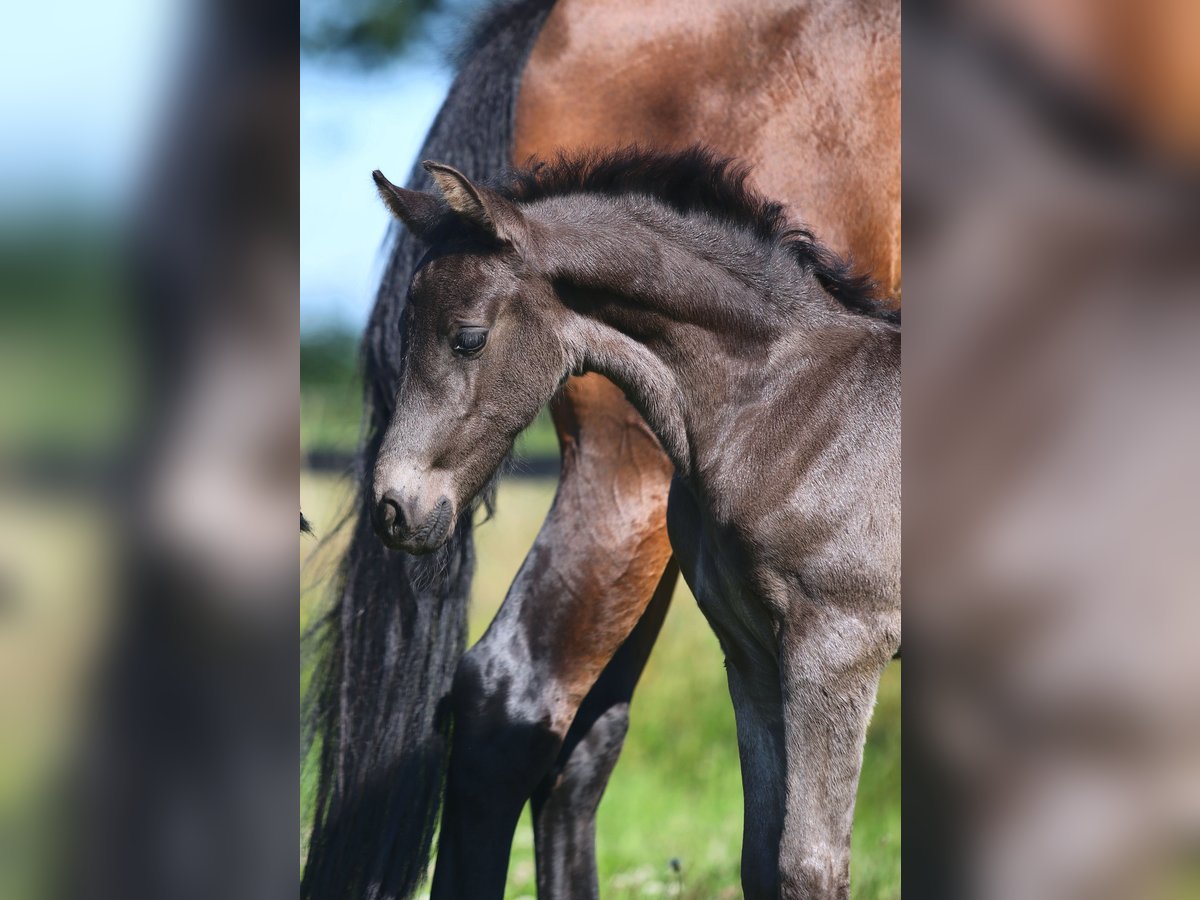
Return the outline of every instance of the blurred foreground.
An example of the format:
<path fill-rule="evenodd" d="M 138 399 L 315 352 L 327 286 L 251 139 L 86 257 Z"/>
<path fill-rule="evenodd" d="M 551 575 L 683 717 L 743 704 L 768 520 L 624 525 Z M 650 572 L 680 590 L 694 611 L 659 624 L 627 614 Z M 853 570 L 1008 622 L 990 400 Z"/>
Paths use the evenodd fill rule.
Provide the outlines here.
<path fill-rule="evenodd" d="M 939 14 L 906 14 L 904 36 L 905 493 L 906 883 L 916 897 L 1099 898 L 1197 895 L 1200 845 L 1200 556 L 1196 553 L 1200 408 L 1200 6 L 1194 3 L 981 2 L 949 5 Z"/>

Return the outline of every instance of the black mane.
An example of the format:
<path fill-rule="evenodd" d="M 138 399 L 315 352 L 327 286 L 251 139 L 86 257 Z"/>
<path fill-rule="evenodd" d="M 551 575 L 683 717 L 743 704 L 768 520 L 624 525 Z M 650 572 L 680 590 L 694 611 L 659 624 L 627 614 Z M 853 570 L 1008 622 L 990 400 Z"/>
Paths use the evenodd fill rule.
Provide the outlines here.
<path fill-rule="evenodd" d="M 419 558 L 385 548 L 371 527 L 372 473 L 405 369 L 405 303 L 409 282 L 426 248 L 397 222 L 389 234 L 389 257 L 361 346 L 365 411 L 363 435 L 355 467 L 358 488 L 353 515 L 344 522 L 351 538 L 342 558 L 333 604 L 305 637 L 304 653 L 315 664 L 305 699 L 305 764 L 316 777 L 312 827 L 299 896 L 308 900 L 350 897 L 366 900 L 396 900 L 413 897 L 426 877 L 447 770 L 452 718 L 447 698 L 467 640 L 467 612 L 474 561 L 471 517 L 464 513 L 450 545 L 441 555 Z M 517 94 L 526 59 L 555 0 L 506 0 L 490 5 L 467 46 L 451 89 L 422 146 L 421 157 L 443 159 L 476 180 L 502 169 L 511 159 Z M 406 184 L 412 190 L 434 191 L 430 176 L 418 164 Z"/>
<path fill-rule="evenodd" d="M 521 203 L 585 192 L 614 196 L 644 194 L 683 213 L 704 212 L 757 235 L 761 240 L 786 247 L 802 267 L 809 271 L 830 295 L 851 311 L 898 324 L 901 312 L 878 297 L 878 285 L 868 274 L 855 272 L 853 264 L 816 240 L 810 229 L 790 225 L 782 204 L 763 198 L 748 185 L 750 166 L 730 158 L 720 157 L 707 148 L 696 146 L 677 152 L 663 152 L 634 146 L 611 152 L 595 152 L 578 155 L 559 154 L 553 161 L 533 163 L 526 169 L 510 171 L 491 185 L 507 198 Z"/>

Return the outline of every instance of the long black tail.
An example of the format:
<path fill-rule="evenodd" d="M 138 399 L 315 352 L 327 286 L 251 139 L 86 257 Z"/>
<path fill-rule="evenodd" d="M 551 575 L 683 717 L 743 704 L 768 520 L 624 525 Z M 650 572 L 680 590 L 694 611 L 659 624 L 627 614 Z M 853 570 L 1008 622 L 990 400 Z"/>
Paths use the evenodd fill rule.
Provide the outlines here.
<path fill-rule="evenodd" d="M 368 505 L 372 467 L 391 414 L 403 362 L 402 314 L 407 284 L 422 250 L 406 231 L 396 228 L 390 257 L 362 345 L 366 404 L 365 435 L 358 468 L 359 491 L 349 548 L 342 561 L 336 603 L 307 638 L 316 662 L 306 699 L 307 762 L 318 783 L 301 895 L 311 900 L 404 898 L 416 893 L 426 874 L 443 787 L 451 725 L 445 701 L 465 645 L 468 593 L 474 565 L 469 513 L 458 523 L 455 540 L 438 556 L 419 559 L 385 549 L 371 530 Z M 456 80 L 426 139 L 421 157 L 449 162 L 473 178 L 487 178 L 510 163 L 516 95 L 525 61 L 554 0 L 510 0 L 490 9 L 467 46 Z M 409 187 L 432 190 L 427 174 L 418 165 L 409 179 Z M 362 189 L 371 190 L 366 171 Z"/>

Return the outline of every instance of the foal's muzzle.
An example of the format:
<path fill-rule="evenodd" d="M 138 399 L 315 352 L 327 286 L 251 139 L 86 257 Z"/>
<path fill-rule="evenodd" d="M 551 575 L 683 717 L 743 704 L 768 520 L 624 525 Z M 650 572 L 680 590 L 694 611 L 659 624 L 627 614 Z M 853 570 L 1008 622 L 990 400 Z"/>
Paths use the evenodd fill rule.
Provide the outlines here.
<path fill-rule="evenodd" d="M 374 511 L 374 527 L 381 540 L 390 547 L 416 554 L 430 553 L 446 541 L 453 523 L 453 511 L 451 502 L 445 495 L 441 496 L 431 510 L 421 510 L 414 498 L 405 499 L 398 491 L 388 490 L 379 498 Z"/>

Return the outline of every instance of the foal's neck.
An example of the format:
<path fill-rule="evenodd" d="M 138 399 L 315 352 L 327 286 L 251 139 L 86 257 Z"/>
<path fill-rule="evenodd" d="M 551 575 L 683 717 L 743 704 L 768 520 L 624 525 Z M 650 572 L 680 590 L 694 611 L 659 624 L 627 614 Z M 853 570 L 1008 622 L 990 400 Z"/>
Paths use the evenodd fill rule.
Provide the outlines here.
<path fill-rule="evenodd" d="M 706 216 L 683 216 L 650 201 L 628 197 L 596 202 L 583 210 L 547 202 L 545 212 L 555 221 L 550 253 L 560 297 L 573 313 L 567 340 L 577 368 L 600 372 L 620 386 L 651 426 L 681 474 L 686 476 L 698 470 L 725 430 L 734 426 L 746 403 L 760 403 L 775 383 L 796 379 L 807 364 L 878 332 L 879 322 L 840 307 L 783 247 Z"/>

